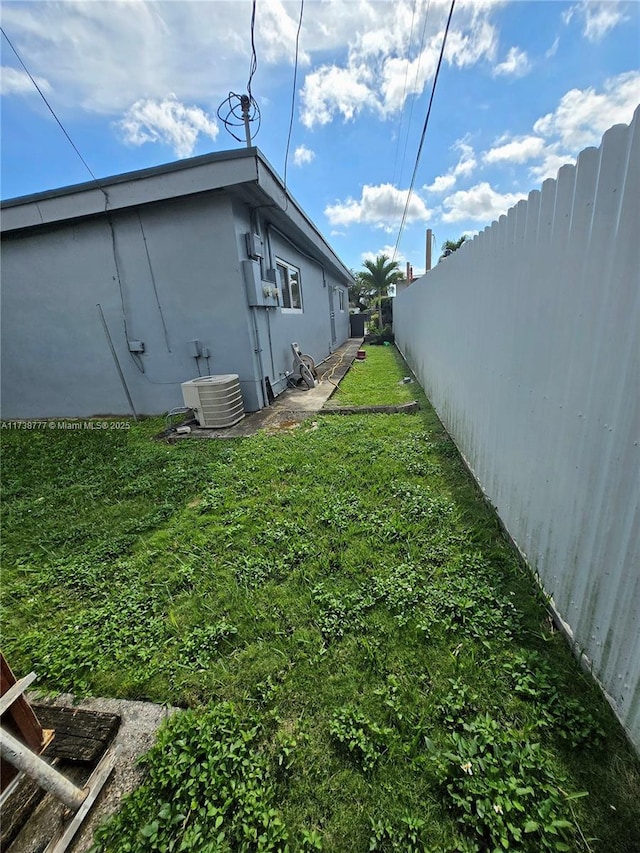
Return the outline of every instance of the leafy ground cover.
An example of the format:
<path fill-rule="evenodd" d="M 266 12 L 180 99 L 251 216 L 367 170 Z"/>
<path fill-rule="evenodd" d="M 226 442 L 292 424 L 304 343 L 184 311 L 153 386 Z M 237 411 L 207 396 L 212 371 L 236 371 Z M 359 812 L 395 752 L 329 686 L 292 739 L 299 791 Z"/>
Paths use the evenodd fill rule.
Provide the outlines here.
<path fill-rule="evenodd" d="M 398 402 L 398 389 L 422 403 L 418 415 L 315 416 L 294 430 L 234 441 L 184 441 L 172 446 L 152 440 L 163 424 L 158 420 L 134 424 L 129 432 L 3 432 L 2 645 L 16 672 L 35 671 L 50 690 L 169 702 L 189 709 L 170 718 L 145 761 L 146 780 L 95 838 L 100 851 L 391 851 L 587 851 L 637 853 L 640 818 L 640 771 L 601 694 L 580 671 L 547 615 L 539 589 L 513 553 L 417 384 L 397 385 L 409 371 L 393 349 L 369 348 L 367 361 L 349 371 L 342 391 L 353 405 L 374 403 L 363 379 L 375 375 L 376 403 Z"/>

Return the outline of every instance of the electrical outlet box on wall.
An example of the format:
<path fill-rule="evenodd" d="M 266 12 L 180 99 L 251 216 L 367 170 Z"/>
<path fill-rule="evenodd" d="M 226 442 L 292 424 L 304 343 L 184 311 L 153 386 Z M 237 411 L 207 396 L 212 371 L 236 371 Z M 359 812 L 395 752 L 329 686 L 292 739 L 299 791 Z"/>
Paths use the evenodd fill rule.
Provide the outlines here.
<path fill-rule="evenodd" d="M 245 235 L 246 247 L 248 256 L 252 259 L 259 259 L 263 257 L 262 241 L 259 235 L 254 233 L 246 233 Z"/>
<path fill-rule="evenodd" d="M 247 295 L 249 305 L 253 307 L 274 307 L 278 305 L 278 292 L 274 284 L 263 282 L 260 269 L 260 263 L 253 261 L 242 261 L 243 273 Z"/>

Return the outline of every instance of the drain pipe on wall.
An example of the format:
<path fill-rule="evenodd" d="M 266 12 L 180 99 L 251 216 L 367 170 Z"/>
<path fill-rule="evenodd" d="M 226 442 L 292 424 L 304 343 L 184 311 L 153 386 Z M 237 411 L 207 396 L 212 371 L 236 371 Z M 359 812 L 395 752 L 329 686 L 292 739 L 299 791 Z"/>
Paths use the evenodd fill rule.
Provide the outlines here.
<path fill-rule="evenodd" d="M 255 343 L 254 350 L 257 356 L 260 376 L 260 385 L 263 407 L 267 407 L 270 405 L 266 387 L 264 366 L 262 356 L 262 350 L 259 331 L 257 315 L 257 307 L 249 305 L 250 311 L 252 317 Z M 256 209 L 252 209 L 249 216 L 250 228 L 254 229 L 253 233 L 257 233 L 260 237 L 263 244 L 262 231 Z M 260 258 L 259 263 L 261 280 L 263 277 L 263 258 Z M 273 354 L 271 351 L 271 359 L 273 362 Z"/>
<path fill-rule="evenodd" d="M 96 305 L 111 352 L 118 374 L 134 418 L 137 422 L 138 416 L 122 370 L 113 343 L 102 309 L 101 304 Z"/>

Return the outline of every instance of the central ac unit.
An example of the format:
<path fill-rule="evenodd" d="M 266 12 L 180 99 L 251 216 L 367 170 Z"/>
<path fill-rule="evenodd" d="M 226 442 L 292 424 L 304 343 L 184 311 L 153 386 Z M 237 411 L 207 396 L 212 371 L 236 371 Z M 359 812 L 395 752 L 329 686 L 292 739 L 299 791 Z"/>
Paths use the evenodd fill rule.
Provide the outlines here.
<path fill-rule="evenodd" d="M 199 426 L 209 428 L 228 428 L 238 423 L 245 415 L 238 374 L 224 374 L 211 376 L 199 377 L 181 384 L 183 398 L 185 406 L 193 409 Z"/>

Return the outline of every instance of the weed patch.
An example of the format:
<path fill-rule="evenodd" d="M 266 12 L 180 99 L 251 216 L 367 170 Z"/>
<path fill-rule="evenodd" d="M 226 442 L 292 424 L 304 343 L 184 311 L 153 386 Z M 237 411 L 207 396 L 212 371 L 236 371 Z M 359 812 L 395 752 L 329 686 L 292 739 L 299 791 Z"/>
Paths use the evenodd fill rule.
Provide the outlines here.
<path fill-rule="evenodd" d="M 388 750 L 391 739 L 394 733 L 391 728 L 381 726 L 370 720 L 357 709 L 351 706 L 347 706 L 335 712 L 330 725 L 330 731 L 335 740 L 344 747 L 349 755 L 364 772 L 371 771 L 382 755 Z"/>
<path fill-rule="evenodd" d="M 457 820 L 476 842 L 476 849 L 537 851 L 570 851 L 575 849 L 577 831 L 568 804 L 569 800 L 587 796 L 587 792 L 566 794 L 559 785 L 565 783 L 540 744 L 526 739 L 485 714 L 463 724 L 462 733 L 454 732 L 449 736 L 448 748 L 436 756 L 435 761 L 439 778 L 449 797 L 449 804 Z"/>
<path fill-rule="evenodd" d="M 93 853 L 148 853 L 152 851 L 182 850 L 196 853 L 228 849 L 243 851 L 284 851 L 289 836 L 275 804 L 277 788 L 276 769 L 287 758 L 281 748 L 270 755 L 265 726 L 255 717 L 242 718 L 231 704 L 221 704 L 196 714 L 188 712 L 173 716 L 160 731 L 155 745 L 143 760 L 147 781 L 128 797 L 119 813 L 97 831 Z"/>

